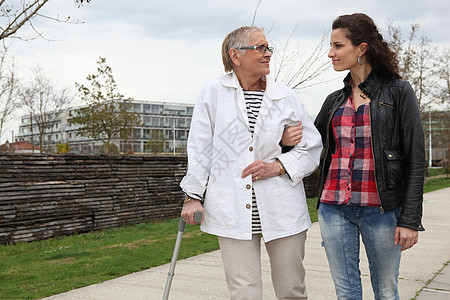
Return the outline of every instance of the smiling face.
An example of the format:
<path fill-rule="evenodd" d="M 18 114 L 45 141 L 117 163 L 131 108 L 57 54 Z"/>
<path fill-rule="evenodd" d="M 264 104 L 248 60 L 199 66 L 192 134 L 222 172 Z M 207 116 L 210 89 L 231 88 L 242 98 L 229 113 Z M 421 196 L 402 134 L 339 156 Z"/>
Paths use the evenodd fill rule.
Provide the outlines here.
<path fill-rule="evenodd" d="M 240 71 L 247 76 L 252 77 L 260 78 L 270 73 L 270 61 L 272 54 L 267 50 L 263 53 L 253 49 L 248 49 L 244 51 L 244 55 L 239 53 L 237 57 Z M 269 46 L 265 36 L 262 32 L 256 31 L 251 34 L 248 46 L 261 45 Z"/>
<path fill-rule="evenodd" d="M 359 66 L 358 61 L 358 57 L 364 54 L 361 48 L 361 45 L 356 47 L 352 44 L 351 40 L 347 38 L 343 29 L 340 28 L 332 30 L 330 41 L 331 48 L 327 56 L 332 59 L 332 63 L 335 71 L 340 71 L 349 70 L 351 71 Z"/>

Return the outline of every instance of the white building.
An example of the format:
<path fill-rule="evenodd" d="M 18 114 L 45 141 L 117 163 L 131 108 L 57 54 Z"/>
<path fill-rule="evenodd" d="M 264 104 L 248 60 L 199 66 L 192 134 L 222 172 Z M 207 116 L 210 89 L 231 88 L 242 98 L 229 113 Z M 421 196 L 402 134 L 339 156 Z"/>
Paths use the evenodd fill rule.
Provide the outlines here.
<path fill-rule="evenodd" d="M 112 143 L 119 147 L 121 153 L 185 153 L 188 134 L 194 106 L 193 104 L 141 101 L 133 100 L 133 111 L 141 114 L 142 125 L 135 127 L 133 134 L 127 141 L 119 139 L 113 140 Z M 69 143 L 71 148 L 71 153 L 97 153 L 101 152 L 103 141 L 93 139 L 77 135 L 77 131 L 78 125 L 71 124 L 67 121 L 71 111 L 78 109 L 73 107 L 72 109 L 61 112 L 57 121 L 46 128 L 45 137 L 45 144 L 50 146 L 50 151 L 55 151 L 55 145 Z M 23 116 L 19 128 L 19 133 L 16 137 L 16 141 L 28 141 L 38 145 L 39 144 L 38 131 L 34 124 L 32 134 L 30 118 L 27 116 Z"/>

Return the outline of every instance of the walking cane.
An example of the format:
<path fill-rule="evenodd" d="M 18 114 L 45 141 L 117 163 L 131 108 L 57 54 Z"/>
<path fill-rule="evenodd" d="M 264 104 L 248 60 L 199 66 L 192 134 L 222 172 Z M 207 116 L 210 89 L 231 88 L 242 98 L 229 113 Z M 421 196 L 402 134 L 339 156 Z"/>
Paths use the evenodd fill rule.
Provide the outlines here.
<path fill-rule="evenodd" d="M 171 262 L 169 270 L 163 297 L 163 300 L 167 300 L 168 298 L 171 285 L 174 274 L 175 267 L 177 260 L 181 243 L 182 237 L 183 234 L 185 229 L 186 223 L 181 216 L 180 219 L 178 226 L 178 231 L 175 245 Z M 202 212 L 197 210 L 194 214 L 194 222 L 196 223 L 200 223 L 202 219 Z"/>

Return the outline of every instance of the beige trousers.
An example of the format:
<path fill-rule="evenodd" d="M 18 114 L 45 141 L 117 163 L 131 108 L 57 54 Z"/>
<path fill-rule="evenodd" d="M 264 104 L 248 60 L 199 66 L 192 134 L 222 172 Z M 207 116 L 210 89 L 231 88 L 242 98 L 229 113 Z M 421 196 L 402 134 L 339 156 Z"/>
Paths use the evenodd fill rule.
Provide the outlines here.
<path fill-rule="evenodd" d="M 218 238 L 227 282 L 231 300 L 263 300 L 261 272 L 261 235 L 253 235 L 252 240 L 239 240 L 221 237 Z M 277 299 L 307 299 L 305 280 L 305 270 L 302 262 L 304 257 L 306 236 L 306 231 L 295 235 L 274 240 L 265 244 L 268 255 L 270 259 L 271 273 L 273 285 Z"/>

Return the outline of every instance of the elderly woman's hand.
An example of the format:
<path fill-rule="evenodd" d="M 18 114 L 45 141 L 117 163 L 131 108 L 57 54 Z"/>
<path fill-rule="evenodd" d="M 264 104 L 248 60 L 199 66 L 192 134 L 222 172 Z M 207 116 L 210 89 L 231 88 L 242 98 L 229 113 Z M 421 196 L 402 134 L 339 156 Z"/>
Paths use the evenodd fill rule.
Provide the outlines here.
<path fill-rule="evenodd" d="M 292 126 L 289 127 L 284 130 L 283 135 L 281 141 L 281 145 L 284 146 L 294 146 L 298 144 L 301 141 L 303 129 L 302 123 L 301 121 L 298 125 Z"/>
<path fill-rule="evenodd" d="M 258 160 L 247 166 L 243 171 L 241 177 L 244 178 L 250 175 L 252 175 L 252 181 L 256 181 L 261 180 L 280 175 L 280 169 L 281 171 L 280 165 L 276 162 L 269 163 L 261 160 Z"/>
<path fill-rule="evenodd" d="M 197 211 L 201 211 L 203 214 L 204 210 L 204 209 L 199 200 L 197 200 L 193 199 L 193 200 L 186 202 L 181 213 L 181 217 L 183 218 L 186 223 L 193 225 L 197 224 L 194 220 L 194 213 Z M 202 223 L 204 218 L 204 213 L 202 219 L 203 220 L 199 223 Z"/>

